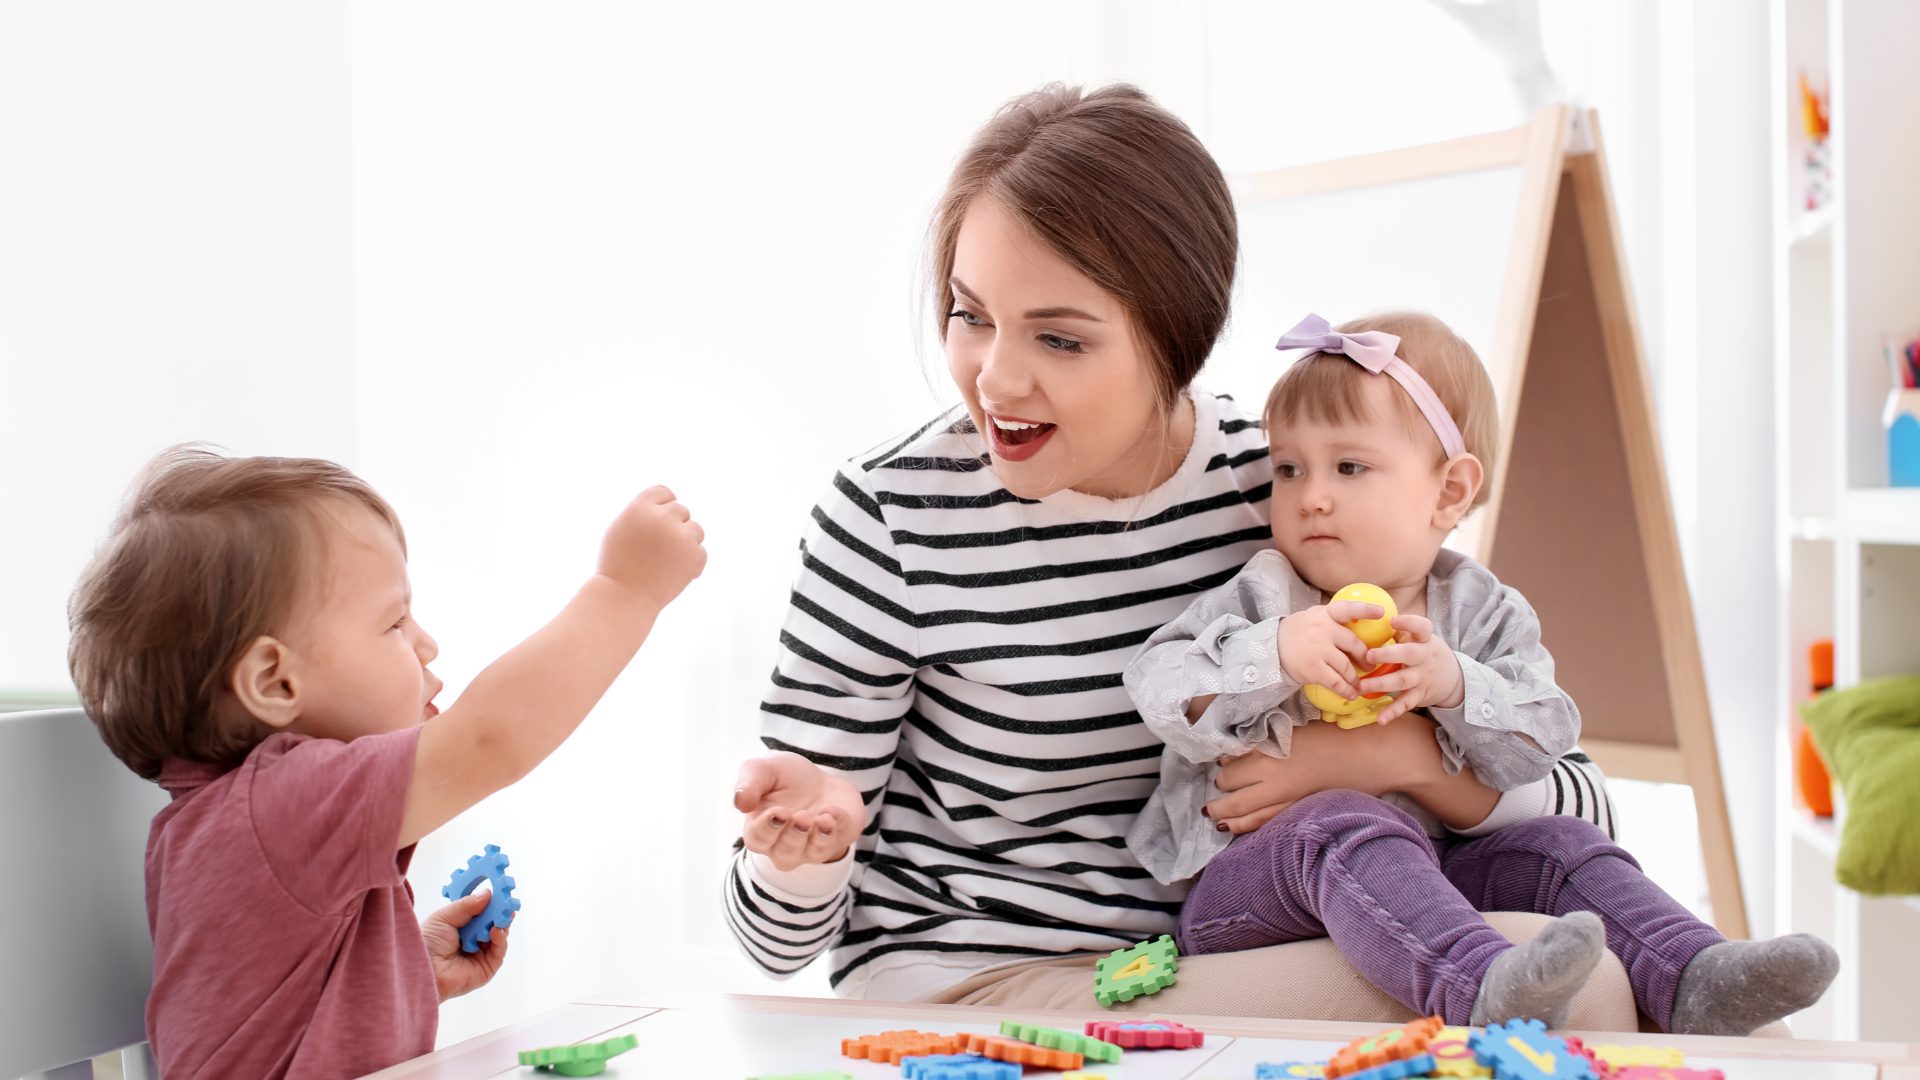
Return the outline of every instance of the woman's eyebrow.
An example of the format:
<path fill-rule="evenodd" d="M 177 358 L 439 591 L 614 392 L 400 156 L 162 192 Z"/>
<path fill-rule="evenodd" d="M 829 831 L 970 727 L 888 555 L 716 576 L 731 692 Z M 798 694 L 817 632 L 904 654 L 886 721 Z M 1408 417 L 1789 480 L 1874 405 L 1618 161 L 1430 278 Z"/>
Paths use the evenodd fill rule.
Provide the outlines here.
<path fill-rule="evenodd" d="M 1105 323 L 1102 318 L 1072 307 L 1052 307 L 1028 310 L 1025 314 L 1026 319 L 1035 321 L 1055 319 L 1075 319 L 1100 323 Z"/>

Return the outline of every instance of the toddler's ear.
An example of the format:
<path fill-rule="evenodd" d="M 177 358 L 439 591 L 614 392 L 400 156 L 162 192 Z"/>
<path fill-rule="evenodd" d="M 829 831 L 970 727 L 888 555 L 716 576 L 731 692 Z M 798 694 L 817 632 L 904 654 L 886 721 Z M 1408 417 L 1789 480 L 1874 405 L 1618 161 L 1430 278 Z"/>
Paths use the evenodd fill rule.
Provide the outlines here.
<path fill-rule="evenodd" d="M 1433 519 L 1434 526 L 1444 532 L 1449 532 L 1472 511 L 1475 498 L 1485 480 L 1485 470 L 1478 458 L 1469 453 L 1462 453 L 1448 460 L 1442 467 L 1442 484 Z"/>
<path fill-rule="evenodd" d="M 230 673 L 229 688 L 243 709 L 254 718 L 275 728 L 283 729 L 292 724 L 299 714 L 299 682 L 295 676 L 292 651 L 285 644 L 270 636 L 261 636 L 249 646 Z"/>

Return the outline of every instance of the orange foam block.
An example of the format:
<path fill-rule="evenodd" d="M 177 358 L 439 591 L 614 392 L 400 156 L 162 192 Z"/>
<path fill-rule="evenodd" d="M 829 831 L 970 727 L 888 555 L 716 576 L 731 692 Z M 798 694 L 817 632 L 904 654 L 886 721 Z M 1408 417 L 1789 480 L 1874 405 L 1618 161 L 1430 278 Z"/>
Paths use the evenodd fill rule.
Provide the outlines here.
<path fill-rule="evenodd" d="M 1377 1068 L 1390 1062 L 1409 1059 L 1425 1053 L 1429 1042 L 1443 1030 L 1446 1023 L 1438 1016 L 1419 1019 L 1398 1027 L 1350 1043 L 1331 1058 L 1326 1070 L 1327 1077 L 1336 1078 L 1367 1069 Z"/>
<path fill-rule="evenodd" d="M 997 1036 L 975 1034 L 967 1036 L 966 1051 L 979 1054 L 992 1059 L 1045 1068 L 1064 1070 L 1078 1070 L 1085 1062 L 1082 1054 L 1046 1048 Z"/>
<path fill-rule="evenodd" d="M 914 1030 L 896 1030 L 842 1040 L 842 1054 L 849 1057 L 899 1065 L 905 1057 L 954 1054 L 962 1052 L 962 1037 L 957 1035 L 942 1035 Z"/>

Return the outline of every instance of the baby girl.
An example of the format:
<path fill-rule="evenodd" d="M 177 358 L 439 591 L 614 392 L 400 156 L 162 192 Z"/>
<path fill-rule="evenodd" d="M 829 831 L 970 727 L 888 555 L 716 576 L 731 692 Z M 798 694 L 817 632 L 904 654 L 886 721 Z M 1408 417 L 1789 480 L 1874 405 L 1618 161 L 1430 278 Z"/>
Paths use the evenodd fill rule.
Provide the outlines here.
<path fill-rule="evenodd" d="M 1144 867 L 1164 882 L 1201 874 L 1181 912 L 1180 947 L 1191 953 L 1236 951 L 1326 935 L 1370 982 L 1419 1013 L 1471 1025 L 1531 1016 L 1564 1027 L 1570 1003 L 1609 946 L 1624 963 L 1640 1009 L 1669 1032 L 1742 1035 L 1816 1002 L 1838 969 L 1833 949 L 1810 935 L 1731 943 L 1664 893 L 1612 839 L 1612 815 L 1599 772 L 1577 748 L 1580 714 L 1557 684 L 1536 615 L 1521 594 L 1442 542 L 1484 500 L 1498 432 L 1493 387 L 1472 348 L 1434 317 L 1394 312 L 1333 328 L 1310 315 L 1279 346 L 1312 349 L 1276 383 L 1264 410 L 1274 474 L 1270 511 L 1274 545 L 1147 640 L 1123 678 L 1146 724 L 1167 743 L 1158 789 L 1127 840 Z M 1255 811 L 1233 798 L 1208 805 L 1219 760 L 1254 752 L 1285 759 L 1297 727 L 1323 719 L 1304 688 L 1327 701 L 1380 695 L 1379 725 L 1418 711 L 1432 727 L 1435 743 L 1403 742 L 1407 752 L 1436 753 L 1456 781 L 1445 793 L 1329 791 Z M 1380 586 L 1397 608 L 1391 641 L 1371 649 L 1345 624 L 1388 617 L 1385 606 L 1333 596 L 1356 582 Z M 1558 916 L 1532 941 L 1514 946 L 1479 914 L 1511 910 Z M 1374 737 L 1364 728 L 1330 731 L 1342 740 Z"/>

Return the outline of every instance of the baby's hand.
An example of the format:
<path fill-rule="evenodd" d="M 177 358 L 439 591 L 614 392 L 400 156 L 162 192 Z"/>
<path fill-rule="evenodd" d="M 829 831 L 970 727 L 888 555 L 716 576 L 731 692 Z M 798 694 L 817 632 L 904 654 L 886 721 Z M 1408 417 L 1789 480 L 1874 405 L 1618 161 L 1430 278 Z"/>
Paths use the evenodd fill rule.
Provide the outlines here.
<path fill-rule="evenodd" d="M 667 487 L 657 486 L 647 489 L 631 502 L 608 528 L 601 547 L 598 573 L 642 594 L 663 608 L 703 571 L 707 555 L 701 545 L 705 533 Z"/>
<path fill-rule="evenodd" d="M 747 760 L 741 770 L 735 793 L 735 808 L 747 815 L 742 834 L 748 850 L 769 856 L 778 870 L 791 870 L 801 865 L 839 861 L 861 833 L 866 821 L 862 796 L 849 782 L 829 774 L 797 753 L 783 752 Z"/>
<path fill-rule="evenodd" d="M 432 913 L 422 922 L 421 927 L 441 1002 L 463 995 L 488 983 L 503 963 L 508 947 L 508 930 L 499 926 L 491 930 L 490 939 L 474 953 L 462 952 L 458 929 L 482 913 L 491 899 L 491 892 L 482 890 L 468 895 Z"/>
<path fill-rule="evenodd" d="M 1378 722 L 1385 724 L 1416 707 L 1457 707 L 1464 699 L 1464 679 L 1458 658 L 1447 644 L 1434 635 L 1432 623 L 1426 618 L 1416 615 L 1399 615 L 1391 624 L 1397 632 L 1395 642 L 1366 652 L 1362 662 L 1366 666 L 1395 663 L 1402 664 L 1400 670 L 1380 677 L 1363 679 L 1360 687 L 1364 693 L 1390 692 L 1396 695 L 1392 703 L 1379 713 Z"/>
<path fill-rule="evenodd" d="M 1360 695 L 1353 682 L 1353 671 L 1367 651 L 1365 643 L 1343 624 L 1360 619 L 1376 619 L 1386 614 L 1381 606 L 1354 601 L 1337 601 L 1331 604 L 1308 608 L 1282 619 L 1276 638 L 1279 663 L 1288 676 L 1301 685 L 1319 684 L 1350 700 Z"/>

